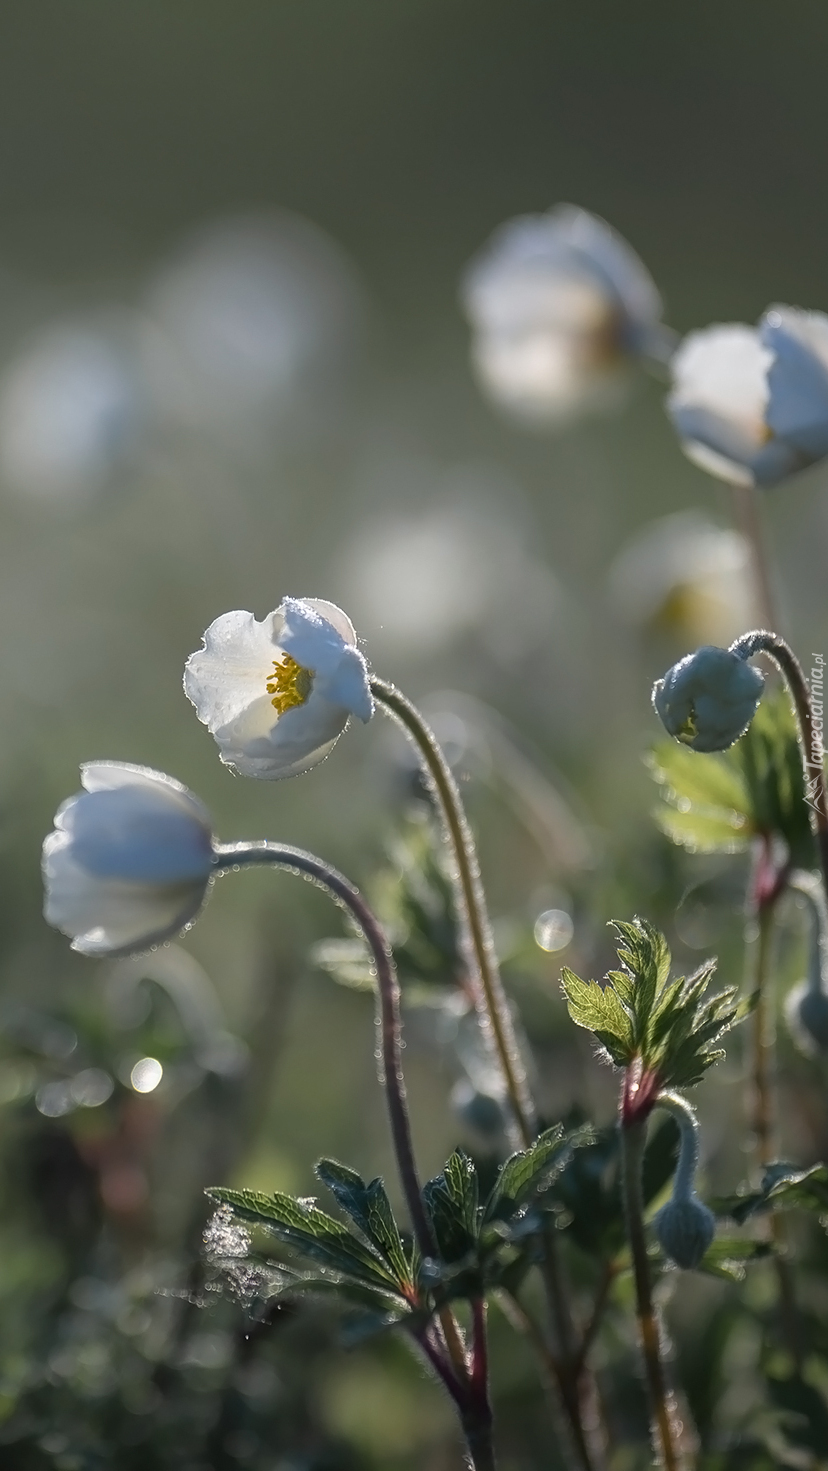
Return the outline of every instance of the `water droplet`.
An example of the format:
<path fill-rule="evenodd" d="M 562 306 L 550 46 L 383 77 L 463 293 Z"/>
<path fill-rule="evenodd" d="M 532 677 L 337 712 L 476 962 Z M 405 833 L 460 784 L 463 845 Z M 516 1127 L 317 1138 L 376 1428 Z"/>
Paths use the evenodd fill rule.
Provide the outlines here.
<path fill-rule="evenodd" d="M 547 952 L 557 952 L 567 947 L 574 936 L 574 927 L 572 919 L 568 912 L 560 909 L 549 909 L 539 914 L 534 927 L 534 938 L 539 948 Z"/>

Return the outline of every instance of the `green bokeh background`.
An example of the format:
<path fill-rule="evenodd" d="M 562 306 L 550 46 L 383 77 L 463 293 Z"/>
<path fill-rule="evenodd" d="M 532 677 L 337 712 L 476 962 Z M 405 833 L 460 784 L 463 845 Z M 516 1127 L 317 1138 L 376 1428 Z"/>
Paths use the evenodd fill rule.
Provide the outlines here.
<path fill-rule="evenodd" d="M 474 387 L 457 287 L 464 264 L 501 220 L 568 199 L 609 219 L 644 257 L 665 296 L 667 320 L 681 332 L 716 320 L 754 320 L 771 301 L 828 308 L 828 96 L 824 82 L 828 13 L 816 0 L 697 0 L 692 6 L 612 0 L 268 0 L 6 0 L 0 20 L 0 367 L 50 320 L 140 300 L 147 279 L 193 232 L 221 218 L 277 206 L 308 218 L 340 245 L 360 284 L 367 326 L 337 418 L 254 457 L 205 437 L 140 464 L 114 492 L 72 517 L 0 493 L 0 786 L 4 995 L 59 1009 L 67 996 L 98 995 L 102 968 L 71 957 L 40 919 L 39 846 L 57 802 L 76 788 L 79 760 L 108 756 L 170 770 L 208 801 L 224 839 L 270 835 L 319 850 L 362 882 L 375 866 L 398 804 L 397 738 L 386 729 L 351 730 L 325 766 L 294 782 L 264 786 L 231 778 L 180 692 L 181 667 L 210 619 L 235 606 L 264 615 L 286 593 L 330 597 L 358 616 L 360 579 L 378 530 L 395 519 L 432 525 L 453 504 L 552 576 L 549 630 L 505 647 L 492 635 L 515 614 L 495 588 L 476 617 L 441 640 L 387 637 L 375 602 L 358 630 L 379 671 L 419 698 L 450 688 L 484 699 L 529 743 L 542 771 L 563 784 L 601 854 L 593 883 L 579 879 L 582 921 L 567 961 L 602 968 L 610 957 L 600 927 L 611 912 L 654 909 L 701 872 L 655 836 L 641 751 L 655 735 L 648 690 L 663 654 L 618 622 L 606 573 L 622 542 L 652 517 L 699 506 L 727 525 L 729 495 L 679 455 L 656 381 L 640 381 L 623 412 L 540 436 L 499 418 Z M 207 967 L 234 1030 L 254 1041 L 263 1024 L 277 1032 L 250 1120 L 234 1143 L 233 1183 L 310 1189 L 312 1159 L 324 1152 L 392 1177 L 381 1099 L 374 1077 L 370 999 L 338 988 L 305 961 L 309 942 L 339 927 L 318 898 L 279 878 L 253 873 L 222 883 L 186 946 Z M 330 1422 L 367 1466 L 458 1466 L 450 1415 L 402 1355 L 369 1350 L 343 1361 L 331 1352 L 317 1390 Z M 764 509 L 785 630 L 802 653 L 827 647 L 828 472 L 821 466 L 766 496 Z M 535 957 L 520 985 L 549 1070 L 540 1083 L 550 1110 L 576 1098 L 611 1116 L 611 1086 L 563 1020 L 555 957 Z M 526 927 L 568 879 L 545 871 L 530 843 L 471 781 L 495 911 Z M 411 1089 L 424 1170 L 436 1169 L 459 1132 L 444 1103 L 452 1076 L 417 1033 L 410 1049 Z M 507 1397 L 537 1417 L 531 1370 L 511 1347 L 495 1344 L 495 1368 Z M 164 1240 L 176 1170 L 160 1162 L 156 1212 Z M 192 1209 L 202 1180 L 196 1142 L 184 1173 Z M 4 1291 L 17 1302 L 22 1269 L 13 1250 Z M 719 1086 L 738 1115 L 738 1069 Z M 453 577 L 450 561 L 436 560 L 435 597 Z M 822 1123 L 812 1120 L 801 1153 L 817 1150 Z M 739 966 L 736 900 L 727 944 Z M 717 1141 L 724 1174 L 739 1146 Z M 516 1440 L 510 1467 L 534 1462 Z M 11 1239 L 20 1232 L 7 1188 Z"/>

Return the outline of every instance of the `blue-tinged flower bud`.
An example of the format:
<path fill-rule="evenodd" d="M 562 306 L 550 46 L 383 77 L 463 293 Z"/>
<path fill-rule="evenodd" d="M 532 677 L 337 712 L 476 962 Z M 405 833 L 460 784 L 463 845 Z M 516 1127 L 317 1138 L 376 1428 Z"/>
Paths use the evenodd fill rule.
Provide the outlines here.
<path fill-rule="evenodd" d="M 747 729 L 757 709 L 764 686 L 764 676 L 736 653 L 713 646 L 703 646 L 674 665 L 653 687 L 653 704 L 667 731 L 678 740 L 701 752 L 723 751 L 731 746 Z"/>
<path fill-rule="evenodd" d="M 672 1198 L 656 1215 L 653 1222 L 655 1234 L 664 1254 L 678 1267 L 689 1270 L 698 1267 L 715 1237 L 715 1216 L 693 1193 L 687 1198 Z"/>
<path fill-rule="evenodd" d="M 818 1052 L 828 1052 L 828 994 L 821 990 L 813 991 L 807 978 L 793 988 L 786 1001 L 785 1012 L 789 1028 L 797 1044 L 804 1053 L 813 1055 Z"/>
<path fill-rule="evenodd" d="M 828 916 L 820 882 L 815 875 L 804 872 L 795 872 L 790 879 L 791 887 L 800 891 L 808 899 L 811 912 L 811 927 L 807 976 L 790 991 L 785 1003 L 785 1014 L 789 1029 L 798 1047 L 807 1055 L 828 1052 L 828 932 Z"/>

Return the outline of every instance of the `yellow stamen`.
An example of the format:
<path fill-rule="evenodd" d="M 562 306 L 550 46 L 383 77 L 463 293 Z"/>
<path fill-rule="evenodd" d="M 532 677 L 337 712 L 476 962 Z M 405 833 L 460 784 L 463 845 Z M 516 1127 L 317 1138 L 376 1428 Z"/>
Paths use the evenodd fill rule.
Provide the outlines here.
<path fill-rule="evenodd" d="M 279 715 L 283 715 L 287 710 L 303 705 L 308 699 L 313 683 L 313 676 L 311 671 L 298 664 L 290 655 L 284 654 L 280 661 L 274 660 L 274 674 L 266 684 L 267 693 L 272 696 L 271 703 Z"/>

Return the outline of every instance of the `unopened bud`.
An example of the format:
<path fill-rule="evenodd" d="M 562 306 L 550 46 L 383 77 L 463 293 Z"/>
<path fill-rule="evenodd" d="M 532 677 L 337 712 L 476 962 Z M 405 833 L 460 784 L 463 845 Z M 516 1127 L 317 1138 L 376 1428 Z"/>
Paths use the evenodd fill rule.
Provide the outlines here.
<path fill-rule="evenodd" d="M 821 990 L 813 990 L 810 981 L 806 979 L 794 987 L 789 994 L 785 1006 L 785 1013 L 789 1028 L 797 1044 L 804 1053 L 813 1055 L 819 1052 L 828 1052 L 828 994 Z"/>
<path fill-rule="evenodd" d="M 672 1198 L 656 1215 L 653 1222 L 655 1234 L 664 1254 L 678 1267 L 689 1270 L 698 1267 L 715 1237 L 715 1216 L 694 1194 L 687 1198 L 681 1199 Z"/>
<path fill-rule="evenodd" d="M 662 679 L 655 683 L 652 697 L 654 706 L 667 731 L 678 740 L 701 752 L 723 751 L 731 746 L 747 729 L 757 709 L 764 686 L 764 676 L 743 658 L 729 650 L 712 646 L 703 646 L 673 666 Z"/>

